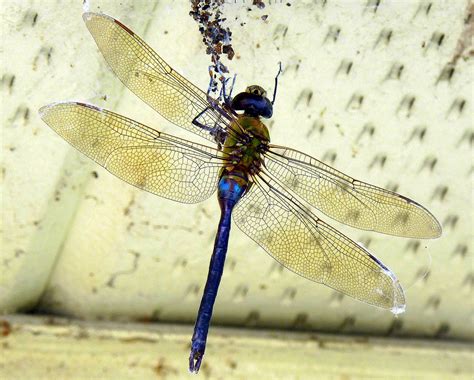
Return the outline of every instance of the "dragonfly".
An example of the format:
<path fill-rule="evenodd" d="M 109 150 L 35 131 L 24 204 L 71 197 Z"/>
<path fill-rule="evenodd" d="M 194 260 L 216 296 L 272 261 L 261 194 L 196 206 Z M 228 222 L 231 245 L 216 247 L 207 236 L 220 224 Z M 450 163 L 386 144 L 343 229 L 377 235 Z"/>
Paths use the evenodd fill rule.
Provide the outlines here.
<path fill-rule="evenodd" d="M 107 63 L 123 84 L 168 121 L 209 141 L 206 145 L 172 136 L 110 111 L 90 104 L 72 101 L 52 103 L 38 110 L 44 122 L 74 147 L 116 176 L 134 186 L 170 200 L 192 204 L 206 200 L 216 192 L 221 212 L 206 282 L 192 335 L 189 368 L 190 372 L 199 372 L 205 350 L 212 313 L 224 267 L 232 220 L 246 234 L 283 266 L 301 276 L 371 305 L 388 310 L 395 314 L 404 312 L 406 303 L 403 288 L 392 271 L 364 247 L 350 239 L 318 217 L 314 209 L 339 222 L 355 228 L 408 238 L 424 239 L 440 237 L 442 230 L 440 224 L 428 210 L 409 198 L 353 178 L 310 156 L 292 148 L 271 144 L 269 131 L 262 120 L 272 117 L 276 93 L 278 74 L 271 102 L 262 86 L 252 85 L 234 97 L 225 93 L 216 98 L 198 88 L 171 67 L 135 33 L 121 22 L 105 14 L 88 12 L 83 15 L 85 23 Z"/>

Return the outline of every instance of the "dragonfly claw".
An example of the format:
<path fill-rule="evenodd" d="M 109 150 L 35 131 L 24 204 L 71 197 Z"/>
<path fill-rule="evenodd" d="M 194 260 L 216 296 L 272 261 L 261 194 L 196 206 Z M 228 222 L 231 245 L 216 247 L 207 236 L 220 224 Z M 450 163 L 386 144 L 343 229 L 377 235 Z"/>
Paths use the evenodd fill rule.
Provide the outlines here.
<path fill-rule="evenodd" d="M 196 341 L 192 343 L 191 351 L 189 359 L 189 371 L 192 373 L 198 373 L 198 372 L 200 368 L 205 349 L 205 343 L 202 343 Z"/>

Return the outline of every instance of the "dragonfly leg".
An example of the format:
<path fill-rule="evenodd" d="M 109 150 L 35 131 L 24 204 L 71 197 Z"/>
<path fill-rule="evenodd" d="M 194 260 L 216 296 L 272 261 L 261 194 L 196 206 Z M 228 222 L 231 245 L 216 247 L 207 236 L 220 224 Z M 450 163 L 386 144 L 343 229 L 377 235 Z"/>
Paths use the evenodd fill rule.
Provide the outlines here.
<path fill-rule="evenodd" d="M 232 94 L 234 87 L 236 79 L 236 75 L 238 74 L 234 74 L 234 75 L 231 87 L 229 93 L 229 94 L 226 100 L 226 103 L 230 108 L 232 99 Z"/>
<path fill-rule="evenodd" d="M 226 89 L 227 83 L 230 79 L 231 78 L 226 78 L 222 83 L 222 91 L 220 97 L 220 99 L 222 95 L 222 99 L 225 105 L 231 108 L 232 94 L 234 87 L 236 79 L 236 74 L 234 74 L 234 75 L 231 87 L 228 95 L 226 93 Z"/>
<path fill-rule="evenodd" d="M 229 107 L 225 110 L 221 107 L 220 106 L 218 102 L 210 96 L 207 96 L 207 101 L 212 105 L 213 109 L 217 111 L 222 116 L 226 118 L 227 120 L 231 121 L 234 119 L 228 114 L 229 112 L 234 116 L 238 116 L 238 114 L 233 109 Z"/>
<path fill-rule="evenodd" d="M 218 99 L 224 102 L 225 104 L 226 97 L 225 90 L 228 79 L 223 79 L 221 82 L 222 86 L 220 91 Z"/>
<path fill-rule="evenodd" d="M 211 136 L 213 136 L 216 142 L 220 149 L 226 138 L 226 132 L 219 126 L 217 124 L 213 127 L 211 127 L 200 122 L 198 120 L 209 108 L 210 107 L 206 107 L 203 111 L 198 114 L 192 121 L 192 124 L 197 126 L 202 129 L 208 131 Z"/>

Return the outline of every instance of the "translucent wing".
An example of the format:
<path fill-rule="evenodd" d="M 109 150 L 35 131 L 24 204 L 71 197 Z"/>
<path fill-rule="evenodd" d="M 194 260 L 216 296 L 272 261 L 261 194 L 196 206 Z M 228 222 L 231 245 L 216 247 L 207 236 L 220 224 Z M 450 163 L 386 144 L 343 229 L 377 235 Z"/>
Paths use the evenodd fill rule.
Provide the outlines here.
<path fill-rule="evenodd" d="M 86 104 L 74 102 L 52 104 L 41 108 L 39 112 L 43 120 L 56 132 L 73 146 L 121 179 L 137 187 L 166 198 L 185 203 L 196 203 L 208 198 L 216 190 L 218 173 L 223 164 L 222 158 L 218 157 L 218 151 L 214 149 L 164 134 L 142 124 L 109 111 Z"/>
<path fill-rule="evenodd" d="M 429 211 L 419 204 L 401 195 L 354 179 L 342 173 L 318 160 L 298 151 L 285 147 L 271 146 L 266 155 L 265 164 L 269 172 L 283 184 L 312 205 L 333 219 L 356 228 L 405 237 L 420 238 L 435 238 L 441 236 L 441 225 Z"/>
<path fill-rule="evenodd" d="M 206 94 L 175 71 L 151 48 L 131 30 L 117 20 L 107 15 L 94 13 L 84 13 L 83 18 L 86 25 L 107 62 L 116 75 L 125 85 L 145 102 L 169 121 L 185 129 L 214 142 L 216 136 L 224 136 L 227 125 L 225 115 L 229 116 L 224 111 L 219 112 L 209 102 Z M 197 116 L 200 123 L 214 130 L 204 129 L 191 123 Z"/>
<path fill-rule="evenodd" d="M 403 312 L 405 308 L 405 300 L 403 291 L 397 279 L 391 271 L 365 249 L 340 233 L 316 217 L 300 203 L 286 194 L 277 183 L 267 178 L 265 174 L 260 173 L 249 191 L 236 206 L 233 213 L 234 220 L 238 227 L 262 247 L 283 266 L 306 278 L 323 284 L 359 300 L 382 308 L 389 309 L 395 314 Z"/>

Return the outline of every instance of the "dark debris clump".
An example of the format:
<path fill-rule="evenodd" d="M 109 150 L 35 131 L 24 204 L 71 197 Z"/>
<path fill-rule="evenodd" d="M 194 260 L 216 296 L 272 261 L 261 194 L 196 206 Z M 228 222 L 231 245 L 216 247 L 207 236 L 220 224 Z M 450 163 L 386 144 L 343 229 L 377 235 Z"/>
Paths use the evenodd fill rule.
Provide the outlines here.
<path fill-rule="evenodd" d="M 211 69 L 220 76 L 218 79 L 222 82 L 225 78 L 225 74 L 229 72 L 228 68 L 220 61 L 220 56 L 225 55 L 230 61 L 234 56 L 234 51 L 231 44 L 231 39 L 232 33 L 229 28 L 225 28 L 222 24 L 227 19 L 222 16 L 221 6 L 224 4 L 224 0 L 191 0 L 192 9 L 189 14 L 199 25 L 199 30 L 203 37 L 202 40 L 206 47 L 206 53 L 211 55 L 212 66 Z M 213 91 L 214 91 L 218 83 L 212 83 Z"/>
<path fill-rule="evenodd" d="M 200 33 L 203 36 L 202 41 L 206 47 L 206 53 L 211 56 L 211 60 L 212 64 L 209 68 L 209 73 L 211 77 L 211 83 L 208 91 L 216 92 L 220 82 L 225 87 L 229 70 L 221 61 L 222 54 L 232 61 L 235 53 L 231 43 L 232 39 L 232 33 L 228 27 L 222 26 L 227 19 L 223 17 L 222 8 L 223 4 L 229 0 L 190 0 L 191 4 L 191 10 L 189 13 L 198 24 Z M 256 7 L 261 10 L 266 6 L 264 0 L 253 0 L 250 7 L 246 7 L 248 12 L 252 11 L 252 6 Z M 264 15 L 260 18 L 264 21 L 267 21 L 268 15 Z M 240 25 L 244 26 L 246 22 L 241 22 Z"/>

